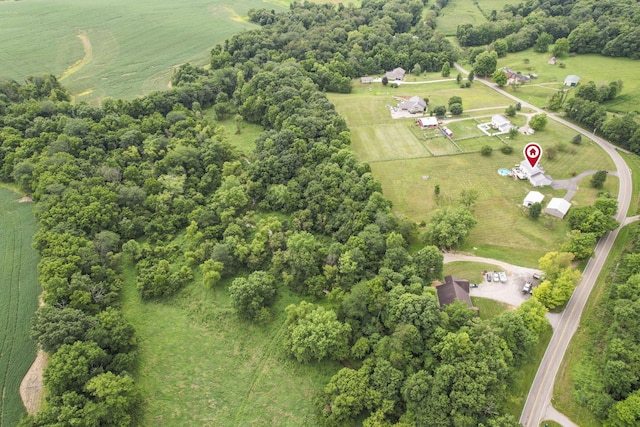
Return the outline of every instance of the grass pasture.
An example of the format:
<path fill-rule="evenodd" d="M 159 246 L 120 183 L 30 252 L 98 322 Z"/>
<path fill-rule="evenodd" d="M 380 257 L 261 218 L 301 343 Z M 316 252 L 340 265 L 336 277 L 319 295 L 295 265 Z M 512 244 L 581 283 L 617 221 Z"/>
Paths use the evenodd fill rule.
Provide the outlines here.
<path fill-rule="evenodd" d="M 80 0 L 26 0 L 18 2 L 0 2 L 0 61 L 3 65 L 0 77 L 22 80 L 28 75 L 50 73 L 62 78 L 62 82 L 77 99 L 97 102 L 105 97 L 130 98 L 155 90 L 166 89 L 174 66 L 187 62 L 203 65 L 208 62 L 209 52 L 213 46 L 241 30 L 254 27 L 244 19 L 250 8 L 268 7 L 282 10 L 279 5 L 256 0 L 197 0 L 186 2 L 175 2 L 164 0 L 151 1 L 99 0 L 88 2 Z"/>
<path fill-rule="evenodd" d="M 482 273 L 485 269 L 487 271 L 502 270 L 502 268 L 497 265 L 477 262 L 461 261 L 455 261 L 444 265 L 444 276 L 451 275 L 468 280 L 472 283 L 480 283 L 486 279 Z M 485 298 L 477 298 L 481 300 Z"/>
<path fill-rule="evenodd" d="M 458 25 L 469 24 L 478 25 L 488 21 L 487 20 L 479 8 L 472 2 L 465 0 L 449 0 L 447 6 L 441 10 L 440 14 L 437 20 L 437 29 L 448 36 L 455 36 Z"/>
<path fill-rule="evenodd" d="M 275 317 L 271 322 L 263 326 L 238 321 L 232 310 L 228 294 L 223 285 L 210 290 L 202 288 L 199 278 L 175 297 L 161 302 L 141 302 L 135 288 L 135 273 L 129 262 L 125 272 L 126 280 L 123 309 L 126 316 L 135 326 L 139 340 L 140 363 L 135 378 L 145 399 L 142 405 L 139 424 L 143 426 L 248 426 L 252 425 L 307 426 L 316 425 L 314 399 L 315 393 L 325 385 L 341 366 L 336 362 L 302 364 L 282 355 L 282 338 L 285 317 L 284 308 L 300 299 L 283 291 L 272 311 Z"/>
<path fill-rule="evenodd" d="M 498 67 L 507 67 L 525 73 L 533 73 L 538 74 L 539 78 L 517 89 L 516 95 L 539 107 L 543 107 L 547 103 L 547 98 L 553 94 L 553 90 L 563 88 L 563 82 L 566 76 L 573 74 L 578 75 L 582 84 L 592 80 L 598 85 L 619 80 L 623 80 L 623 89 L 620 95 L 604 105 L 608 110 L 617 112 L 640 111 L 640 77 L 638 73 L 639 61 L 626 58 L 612 58 L 594 54 L 569 56 L 558 59 L 557 65 L 551 65 L 547 63 L 552 54 L 548 53 L 538 53 L 530 49 L 517 53 L 510 53 L 505 57 L 499 59 Z M 565 63 L 565 68 L 558 67 L 560 62 Z M 505 86 L 506 91 L 512 92 L 511 87 Z M 529 59 L 528 65 L 524 60 Z"/>
<path fill-rule="evenodd" d="M 31 246 L 32 238 L 36 230 L 36 221 L 32 209 L 33 203 L 18 203 L 19 194 L 0 186 L 0 368 L 0 426 L 16 426 L 20 417 L 26 413 L 19 394 L 19 386 L 27 370 L 35 358 L 36 346 L 29 336 L 30 323 L 37 307 L 40 288 L 37 278 L 37 253 Z"/>

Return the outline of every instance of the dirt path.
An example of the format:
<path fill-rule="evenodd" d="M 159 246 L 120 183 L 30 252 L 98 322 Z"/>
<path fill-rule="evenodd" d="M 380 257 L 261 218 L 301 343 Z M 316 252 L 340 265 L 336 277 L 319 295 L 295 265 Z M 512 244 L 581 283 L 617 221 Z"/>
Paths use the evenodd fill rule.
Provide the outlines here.
<path fill-rule="evenodd" d="M 40 409 L 44 400 L 44 394 L 43 373 L 47 363 L 48 358 L 47 354 L 43 350 L 39 349 L 36 358 L 25 375 L 20 385 L 19 390 L 20 395 L 28 414 L 34 414 Z M 39 306 L 43 306 L 45 304 L 40 296 L 39 301 Z"/>
<path fill-rule="evenodd" d="M 87 35 L 83 32 L 79 32 L 78 37 L 81 41 L 83 45 L 84 52 L 84 56 L 66 69 L 61 75 L 58 80 L 62 81 L 79 70 L 91 61 L 93 56 L 92 53 L 92 46 L 90 41 Z"/>
<path fill-rule="evenodd" d="M 19 390 L 21 398 L 28 414 L 35 414 L 41 406 L 44 398 L 43 372 L 47 362 L 47 354 L 42 350 L 39 349 L 35 360 L 27 372 L 20 385 Z"/>

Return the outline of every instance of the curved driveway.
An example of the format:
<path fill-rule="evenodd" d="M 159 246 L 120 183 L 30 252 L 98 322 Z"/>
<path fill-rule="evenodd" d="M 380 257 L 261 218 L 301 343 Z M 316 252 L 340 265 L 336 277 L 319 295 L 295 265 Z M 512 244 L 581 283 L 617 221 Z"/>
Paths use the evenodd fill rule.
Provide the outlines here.
<path fill-rule="evenodd" d="M 533 382 L 519 421 L 526 427 L 538 427 L 540 423 L 546 416 L 551 417 L 557 412 L 552 408 L 551 401 L 555 379 L 568 345 L 579 324 L 581 315 L 589 295 L 612 247 L 619 232 L 620 228 L 606 234 L 598 241 L 593 256 L 589 261 L 583 272 L 582 280 L 569 301 L 556 327 Z M 528 108 L 540 113 L 546 113 L 548 117 L 586 136 L 598 144 L 614 161 L 619 178 L 618 210 L 616 218 L 621 224 L 625 222 L 632 195 L 632 185 L 631 172 L 615 147 L 607 141 L 556 115 L 545 111 L 522 100 L 500 88 L 496 85 L 483 79 L 478 78 L 475 80 Z M 455 64 L 456 69 L 463 73 L 468 73 L 461 66 Z"/>

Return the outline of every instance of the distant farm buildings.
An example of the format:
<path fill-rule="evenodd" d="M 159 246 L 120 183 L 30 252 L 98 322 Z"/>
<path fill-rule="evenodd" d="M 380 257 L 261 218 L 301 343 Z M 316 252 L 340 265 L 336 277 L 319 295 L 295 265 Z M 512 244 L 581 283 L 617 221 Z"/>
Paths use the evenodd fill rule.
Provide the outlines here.
<path fill-rule="evenodd" d="M 417 119 L 417 123 L 423 130 L 428 129 L 435 129 L 438 127 L 439 123 L 437 118 L 432 116 L 428 116 L 430 117 L 425 117 Z"/>
<path fill-rule="evenodd" d="M 545 213 L 563 219 L 571 206 L 570 202 L 564 199 L 560 198 L 552 198 L 545 210 Z"/>
<path fill-rule="evenodd" d="M 389 81 L 401 81 L 404 79 L 406 72 L 403 68 L 398 67 L 394 69 L 394 70 L 386 72 L 385 75 Z"/>
<path fill-rule="evenodd" d="M 576 75 L 569 75 L 565 78 L 564 82 L 564 86 L 574 87 L 577 86 L 580 80 L 580 77 Z"/>
<path fill-rule="evenodd" d="M 544 195 L 541 193 L 537 191 L 530 191 L 525 198 L 523 202 L 523 206 L 527 207 L 531 207 L 533 204 L 537 203 L 541 203 L 544 199 Z"/>

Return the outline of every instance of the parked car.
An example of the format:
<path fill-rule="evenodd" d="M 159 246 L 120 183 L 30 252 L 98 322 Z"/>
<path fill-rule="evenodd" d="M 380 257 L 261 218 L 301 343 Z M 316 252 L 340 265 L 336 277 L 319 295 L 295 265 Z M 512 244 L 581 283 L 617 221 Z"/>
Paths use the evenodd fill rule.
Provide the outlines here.
<path fill-rule="evenodd" d="M 499 274 L 500 281 L 503 283 L 506 283 L 507 281 L 507 277 L 505 272 L 504 271 L 500 271 Z"/>
<path fill-rule="evenodd" d="M 470 283 L 470 287 L 473 288 L 477 288 L 478 286 L 478 284 L 474 283 Z"/>
<path fill-rule="evenodd" d="M 524 285 L 522 289 L 522 293 L 529 294 L 533 293 L 532 292 L 532 289 L 533 287 L 531 282 L 527 281 Z"/>
<path fill-rule="evenodd" d="M 491 282 L 492 280 L 492 274 L 490 273 L 486 273 L 486 278 L 487 282 Z"/>
<path fill-rule="evenodd" d="M 493 274 L 493 280 L 494 282 L 498 282 L 500 281 L 500 277 L 498 273 L 499 272 L 494 271 Z"/>
<path fill-rule="evenodd" d="M 534 272 L 533 277 L 535 280 L 539 280 L 541 278 L 541 274 L 539 273 L 535 273 Z"/>

